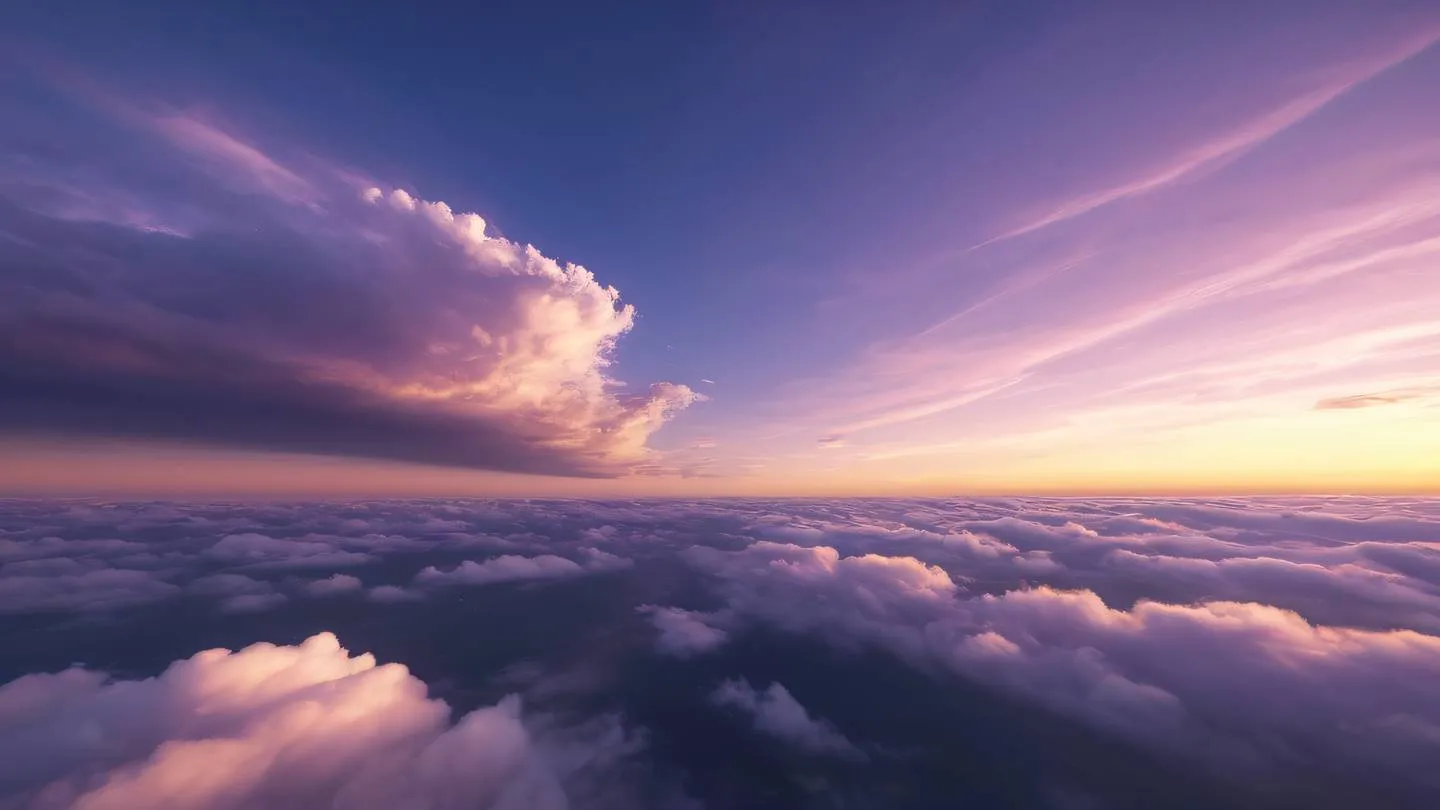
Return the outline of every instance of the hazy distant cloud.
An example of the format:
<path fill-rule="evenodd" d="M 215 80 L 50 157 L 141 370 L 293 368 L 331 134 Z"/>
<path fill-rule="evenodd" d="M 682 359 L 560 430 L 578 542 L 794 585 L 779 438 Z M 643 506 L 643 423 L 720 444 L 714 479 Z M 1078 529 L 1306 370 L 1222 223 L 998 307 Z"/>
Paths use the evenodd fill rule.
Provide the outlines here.
<path fill-rule="evenodd" d="M 269 582 L 234 573 L 219 573 L 201 577 L 191 582 L 187 589 L 192 594 L 219 598 L 218 609 L 226 613 L 253 613 L 266 611 L 286 603 L 289 599 Z"/>
<path fill-rule="evenodd" d="M 508 471 L 588 476 L 620 475 L 653 459 L 645 441 L 669 418 L 701 397 L 686 386 L 664 382 L 624 391 L 607 374 L 617 341 L 635 325 L 635 310 L 585 268 L 547 258 L 534 247 L 495 235 L 484 219 L 398 189 L 358 188 L 335 170 L 288 167 L 231 132 L 188 113 L 140 114 L 124 104 L 118 117 L 177 149 L 202 171 L 185 175 L 185 160 L 167 169 L 184 175 L 184 199 L 169 199 L 176 186 L 139 187 L 128 193 L 198 214 L 199 228 L 134 227 L 126 217 L 87 222 L 12 192 L 0 176 L 0 274 L 0 389 L 0 430 L 179 439 L 260 449 L 375 457 Z M 67 161 L 114 169 L 106 182 L 137 183 L 111 141 L 94 132 L 89 143 L 57 144 L 38 164 L 63 177 Z M 25 189 L 47 180 L 27 177 Z"/>
<path fill-rule="evenodd" d="M 363 590 L 363 584 L 359 578 L 343 574 L 335 574 L 325 579 L 312 581 L 306 584 L 304 588 L 306 594 L 313 596 L 329 596 L 357 592 Z"/>
<path fill-rule="evenodd" d="M 274 590 L 269 582 L 253 578 L 242 574 L 230 573 L 217 573 L 196 578 L 188 585 L 187 590 L 194 594 L 210 596 L 226 596 L 268 594 Z"/>
<path fill-rule="evenodd" d="M 368 600 L 379 603 L 394 603 L 418 601 L 423 598 L 422 594 L 398 586 L 388 585 L 381 585 L 370 589 L 365 596 Z"/>
<path fill-rule="evenodd" d="M 1168 162 L 1123 183 L 1076 197 L 977 246 L 983 246 L 1020 236 L 1082 216 L 1098 208 L 1155 191 L 1232 160 L 1313 115 L 1355 87 L 1426 50 L 1440 38 L 1440 32 L 1431 27 L 1387 52 L 1378 54 L 1361 64 L 1350 66 L 1346 73 L 1297 95 L 1253 118 L 1173 156 Z"/>
<path fill-rule="evenodd" d="M 377 810 L 402 807 L 559 810 L 573 806 L 562 785 L 575 763 L 624 755 L 628 742 L 624 729 L 614 722 L 569 735 L 556 749 L 570 755 L 554 757 L 521 720 L 518 699 L 509 698 L 453 721 L 447 704 L 426 697 L 426 687 L 399 664 L 378 665 L 371 654 L 351 656 L 331 634 L 320 634 L 295 647 L 257 644 L 239 651 L 209 650 L 175 663 L 155 679 L 109 682 L 103 674 L 74 668 L 58 674 L 29 675 L 0 688 L 0 801 L 41 810 L 128 810 L 141 807 L 195 810 L 215 808 L 293 810 L 321 806 L 343 810 Z"/>
<path fill-rule="evenodd" d="M 756 730 L 795 746 L 808 753 L 856 757 L 861 756 L 860 751 L 828 722 L 815 718 L 779 683 L 773 683 L 764 690 L 756 690 L 745 680 L 726 680 L 711 695 L 711 701 L 717 705 L 737 709 L 749 715 Z"/>
<path fill-rule="evenodd" d="M 295 568 L 330 568 L 361 564 L 371 559 L 368 555 L 346 550 L 329 543 L 304 538 L 294 539 L 279 539 L 256 533 L 245 533 L 224 536 L 206 551 L 207 556 L 233 564 L 245 564 L 262 567 Z"/>
<path fill-rule="evenodd" d="M 322 195 L 314 186 L 295 172 L 283 166 L 255 147 L 192 114 L 173 111 L 155 114 L 142 119 L 173 144 L 197 159 L 223 182 L 234 185 L 238 190 L 264 193 L 292 203 L 315 203 Z"/>
<path fill-rule="evenodd" d="M 218 607 L 222 612 L 235 614 L 246 613 L 256 613 L 270 610 L 288 602 L 288 597 L 278 592 L 270 593 L 244 594 L 227 598 L 221 601 Z"/>
<path fill-rule="evenodd" d="M 1322 399 L 1316 402 L 1314 409 L 1319 410 L 1344 410 L 1368 408 L 1399 403 L 1420 398 L 1421 394 L 1414 392 L 1398 392 L 1394 393 L 1355 395 Z"/>
<path fill-rule="evenodd" d="M 426 567 L 415 578 L 416 583 L 426 585 L 461 584 L 475 585 L 527 580 L 562 579 L 592 573 L 620 570 L 633 566 L 632 561 L 592 548 L 578 550 L 583 558 L 580 563 L 554 555 L 541 555 L 534 557 L 504 555 L 481 562 L 466 560 L 454 569 L 443 571 L 433 566 Z"/>
<path fill-rule="evenodd" d="M 182 589 L 150 572 L 103 567 L 79 573 L 52 570 L 45 576 L 20 574 L 0 576 L 0 613 L 69 612 L 103 611 L 167 599 L 180 593 Z"/>

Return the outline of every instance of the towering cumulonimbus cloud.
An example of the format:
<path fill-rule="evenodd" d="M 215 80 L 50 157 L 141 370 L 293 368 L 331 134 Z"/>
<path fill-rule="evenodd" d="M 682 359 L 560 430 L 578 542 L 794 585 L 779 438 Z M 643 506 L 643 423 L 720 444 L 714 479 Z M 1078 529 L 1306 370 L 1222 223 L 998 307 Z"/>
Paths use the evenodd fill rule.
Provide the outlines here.
<path fill-rule="evenodd" d="M 110 681 L 101 673 L 80 669 L 23 677 L 0 688 L 0 806 L 52 810 L 298 810 L 316 807 L 357 810 L 423 807 L 433 810 L 561 810 L 573 806 L 562 785 L 568 767 L 578 762 L 575 745 L 624 746 L 612 727 L 588 742 L 566 740 L 564 757 L 548 757 L 545 744 L 522 724 L 518 700 L 512 697 L 451 722 L 449 706 L 426 697 L 426 686 L 398 664 L 379 665 L 370 654 L 352 656 L 327 632 L 296 646 L 257 644 L 235 652 L 215 648 L 174 663 L 158 677 L 139 681 Z"/>
<path fill-rule="evenodd" d="M 497 236 L 483 218 L 397 189 L 384 190 L 329 167 L 303 172 L 198 118 L 173 111 L 153 117 L 131 110 L 140 132 L 177 153 L 166 170 L 187 180 L 166 192 L 125 187 L 124 200 L 142 199 L 158 212 L 183 207 L 189 221 L 171 226 L 148 224 L 158 218 L 62 205 L 26 190 L 61 183 L 83 144 L 60 144 L 18 176 L 11 163 L 0 166 L 0 303 L 0 433 L 56 432 L 175 439 L 259 449 L 385 458 L 491 470 L 610 477 L 655 464 L 647 438 L 672 416 L 703 397 L 684 385 L 662 382 L 637 390 L 626 390 L 609 374 L 617 341 L 634 327 L 636 310 L 586 268 L 546 257 L 536 247 Z M 114 178 L 90 178 L 89 199 L 117 195 Z M 116 148 L 103 141 L 85 149 Z"/>

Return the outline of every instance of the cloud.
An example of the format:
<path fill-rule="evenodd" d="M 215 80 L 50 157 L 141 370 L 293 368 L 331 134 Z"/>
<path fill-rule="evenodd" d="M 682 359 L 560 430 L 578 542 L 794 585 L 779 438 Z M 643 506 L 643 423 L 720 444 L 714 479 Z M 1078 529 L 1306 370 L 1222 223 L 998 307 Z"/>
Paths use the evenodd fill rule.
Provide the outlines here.
<path fill-rule="evenodd" d="M 855 746 L 826 721 L 812 717 L 781 683 L 773 683 L 761 692 L 743 680 L 726 680 L 712 693 L 710 699 L 715 705 L 737 709 L 750 716 L 757 731 L 783 741 L 811 754 L 856 757 L 863 756 Z"/>
<path fill-rule="evenodd" d="M 1394 393 L 1354 395 L 1321 399 L 1315 403 L 1314 410 L 1344 410 L 1359 409 L 1394 404 L 1420 398 L 1421 394 L 1414 392 L 1398 392 Z"/>
<path fill-rule="evenodd" d="M 279 607 L 289 598 L 363 591 L 370 601 L 412 601 L 422 598 L 423 591 L 392 585 L 369 589 L 353 574 L 325 575 L 387 560 L 439 552 L 492 554 L 501 550 L 554 551 L 534 556 L 512 555 L 444 572 L 426 572 L 419 580 L 437 582 L 476 575 L 482 580 L 592 574 L 625 570 L 635 564 L 623 551 L 630 532 L 594 520 L 595 513 L 583 504 L 454 501 L 323 504 L 104 504 L 11 500 L 0 504 L 0 613 L 109 612 L 183 596 L 215 601 L 220 610 L 245 612 Z M 534 531 L 516 533 L 517 522 Z"/>
<path fill-rule="evenodd" d="M 103 558 L 128 553 L 139 553 L 147 550 L 144 544 L 118 539 L 107 538 L 91 539 L 67 539 L 48 534 L 40 537 L 16 539 L 0 537 L 0 559 L 8 563 L 19 561 L 58 558 Z"/>
<path fill-rule="evenodd" d="M 0 796 L 36 810 L 126 810 L 143 807 L 171 810 L 295 810 L 319 806 L 348 810 L 414 807 L 448 810 L 480 807 L 509 810 L 571 807 L 563 782 L 577 764 L 624 752 L 625 734 L 612 725 L 597 736 L 567 740 L 564 747 L 549 747 L 522 722 L 518 700 L 511 697 L 452 722 L 447 704 L 427 698 L 425 685 L 398 664 L 379 665 L 370 654 L 351 656 L 331 634 L 319 634 L 294 647 L 257 644 L 236 652 L 217 648 L 174 663 L 158 677 L 137 681 L 109 681 L 103 674 L 74 668 L 58 674 L 29 675 L 0 688 Z"/>
<path fill-rule="evenodd" d="M 398 586 L 382 585 L 370 589 L 365 596 L 371 601 L 381 603 L 395 603 L 417 601 L 423 598 L 421 594 Z"/>
<path fill-rule="evenodd" d="M 840 557 L 834 549 L 759 542 L 736 552 L 696 547 L 687 555 L 692 563 L 716 576 L 735 628 L 755 620 L 794 633 L 815 634 L 843 648 L 879 646 L 925 669 L 939 668 L 989 683 L 1100 728 L 1228 767 L 1279 767 L 1297 757 L 1330 763 L 1355 763 L 1410 786 L 1440 785 L 1424 762 L 1440 749 L 1440 637 L 1410 630 L 1375 631 L 1313 624 L 1294 612 L 1255 602 L 1213 601 L 1176 605 L 1143 598 L 1127 609 L 1112 607 L 1091 591 L 1042 587 L 973 594 L 956 587 L 944 574 L 912 558 Z"/>
<path fill-rule="evenodd" d="M 288 597 L 280 593 L 259 593 L 255 594 L 243 594 L 227 598 L 220 602 L 219 608 L 222 612 L 234 614 L 263 612 L 272 609 L 288 602 Z"/>
<path fill-rule="evenodd" d="M 190 582 L 188 589 L 191 593 L 210 596 L 228 596 L 266 594 L 271 593 L 273 589 L 270 583 L 241 574 L 229 573 L 218 573 L 200 577 Z"/>
<path fill-rule="evenodd" d="M 594 548 L 579 548 L 578 553 L 582 559 L 582 565 L 587 572 L 607 572 L 625 570 L 632 568 L 634 564 L 632 560 Z"/>
<path fill-rule="evenodd" d="M 656 640 L 657 649 L 665 653 L 683 658 L 706 652 L 722 645 L 729 638 L 726 632 L 707 623 L 704 614 L 673 607 L 642 605 L 636 611 L 648 615 L 659 634 Z"/>
<path fill-rule="evenodd" d="M 277 590 L 268 582 L 254 579 L 245 575 L 229 573 L 220 573 L 197 578 L 186 589 L 191 593 L 206 596 L 219 597 L 218 608 L 221 612 L 235 614 L 263 612 L 287 603 L 288 598 Z"/>
<path fill-rule="evenodd" d="M 389 501 L 301 504 L 126 504 L 5 501 L 0 506 L 0 608 L 7 613 L 119 611 L 171 598 L 222 611 L 267 610 L 332 588 L 365 595 L 352 604 L 358 618 L 434 594 L 424 584 L 537 579 L 560 589 L 580 576 L 637 565 L 662 573 L 675 554 L 699 576 L 637 578 L 635 637 L 662 655 L 708 657 L 691 663 L 708 669 L 749 653 L 754 627 L 813 638 L 840 649 L 891 656 L 946 689 L 954 678 L 1119 738 L 1233 774 L 1310 781 L 1318 773 L 1399 796 L 1429 796 L 1437 787 L 1428 764 L 1440 751 L 1440 504 L 1432 499 L 1346 497 L 1165 499 L 1065 498 L 649 501 Z M 412 571 L 469 552 L 474 538 L 501 540 L 527 552 L 477 560 L 419 578 L 416 585 L 368 587 L 348 575 L 233 566 L 209 553 L 220 539 L 243 534 L 374 555 L 374 570 Z"/>
<path fill-rule="evenodd" d="M 179 594 L 181 589 L 150 572 L 107 568 L 76 573 L 50 571 L 48 576 L 24 575 L 0 577 L 0 613 L 73 612 L 105 611 L 163 600 Z"/>
<path fill-rule="evenodd" d="M 330 596 L 355 592 L 363 590 L 363 583 L 358 578 L 343 574 L 335 574 L 327 578 L 307 583 L 304 588 L 306 594 L 319 597 Z"/>
<path fill-rule="evenodd" d="M 541 555 L 534 557 L 503 555 L 479 563 L 468 559 L 452 570 L 442 571 L 433 566 L 426 567 L 415 578 L 416 583 L 425 585 L 462 584 L 476 585 L 528 580 L 560 579 L 580 576 L 585 574 L 621 570 L 633 566 L 632 561 L 592 548 L 579 549 L 583 559 L 580 563 L 554 555 Z"/>
<path fill-rule="evenodd" d="M 206 169 L 214 173 L 223 181 L 236 186 L 239 190 L 263 193 L 294 203 L 313 203 L 321 196 L 315 187 L 293 171 L 281 165 L 255 147 L 192 114 L 168 111 L 154 116 L 144 116 L 145 122 L 174 145 L 199 160 Z"/>
<path fill-rule="evenodd" d="M 206 551 L 207 556 L 233 564 L 244 564 L 259 567 L 300 568 L 316 567 L 323 568 L 340 567 L 365 563 L 371 559 L 368 555 L 342 549 L 328 543 L 310 539 L 278 539 L 255 533 L 225 535 Z"/>
<path fill-rule="evenodd" d="M 1433 29 L 1421 32 L 1389 52 L 1379 54 L 1349 69 L 1345 75 L 1287 100 L 1282 104 L 1211 139 L 1174 156 L 1168 163 L 1126 182 L 1077 197 L 976 246 L 980 247 L 1021 236 L 1082 216 L 1107 205 L 1153 192 L 1230 161 L 1310 117 L 1351 90 L 1423 52 L 1440 39 L 1440 33 Z"/>
<path fill-rule="evenodd" d="M 170 439 L 266 450 L 380 458 L 513 472 L 616 477 L 655 460 L 645 442 L 663 423 L 701 397 L 687 386 L 662 381 L 632 391 L 610 377 L 617 341 L 635 325 L 635 309 L 583 266 L 551 260 L 533 246 L 497 236 L 483 218 L 399 189 L 355 188 L 328 166 L 309 171 L 287 166 L 214 123 L 183 113 L 165 113 L 139 128 L 190 158 L 200 170 L 182 186 L 134 188 L 133 195 L 162 198 L 152 207 L 197 211 L 195 227 L 168 229 L 59 217 L 0 187 L 0 282 L 0 386 L 13 393 L 0 402 L 0 431 Z M 67 156 L 74 163 L 107 165 L 110 142 L 97 137 L 87 153 Z M 44 165 L 67 159 L 59 146 Z M 184 160 L 167 171 L 184 174 Z"/>

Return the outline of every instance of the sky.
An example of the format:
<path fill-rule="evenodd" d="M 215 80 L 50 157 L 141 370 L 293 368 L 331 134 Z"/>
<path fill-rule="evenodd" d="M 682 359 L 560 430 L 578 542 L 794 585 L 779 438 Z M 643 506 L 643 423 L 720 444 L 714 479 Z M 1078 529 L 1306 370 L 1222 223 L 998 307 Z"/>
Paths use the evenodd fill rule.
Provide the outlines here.
<path fill-rule="evenodd" d="M 1032 2 L 529 4 L 520 9 L 260 2 L 7 3 L 0 18 L 0 494 L 213 495 L 733 495 L 1440 491 L 1440 104 L 1440 8 L 1431 2 L 1107 3 Z"/>

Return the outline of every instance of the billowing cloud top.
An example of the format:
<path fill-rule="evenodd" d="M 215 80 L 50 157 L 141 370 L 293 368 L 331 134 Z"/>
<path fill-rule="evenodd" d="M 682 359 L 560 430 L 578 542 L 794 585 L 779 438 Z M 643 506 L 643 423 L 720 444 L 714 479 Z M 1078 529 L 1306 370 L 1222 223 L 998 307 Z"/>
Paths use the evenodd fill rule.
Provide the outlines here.
<path fill-rule="evenodd" d="M 184 180 L 161 195 L 148 184 L 156 179 L 85 171 L 78 142 L 0 162 L 0 390 L 0 430 L 181 439 L 262 449 L 374 457 L 495 470 L 589 476 L 617 475 L 652 459 L 645 442 L 668 418 L 700 397 L 685 385 L 662 383 L 628 393 L 608 373 L 617 339 L 635 325 L 635 310 L 585 268 L 546 257 L 537 248 L 494 235 L 481 217 L 395 189 L 382 189 L 328 166 L 308 171 L 290 166 L 200 118 L 169 110 L 157 115 L 121 106 L 122 133 L 152 149 L 160 142 L 167 172 Z"/>
<path fill-rule="evenodd" d="M 547 761 L 520 720 L 517 699 L 472 712 L 452 726 L 446 704 L 426 697 L 426 686 L 399 664 L 378 665 L 371 654 L 352 656 L 327 632 L 292 647 L 260 643 L 238 651 L 212 649 L 175 663 L 156 679 L 108 682 L 104 674 L 82 669 L 27 676 L 0 688 L 0 724 L 5 724 L 0 782 L 37 810 L 117 810 L 146 807 L 174 810 L 329 807 L 359 810 L 402 807 L 451 808 L 569 808 L 558 778 L 565 766 Z"/>

